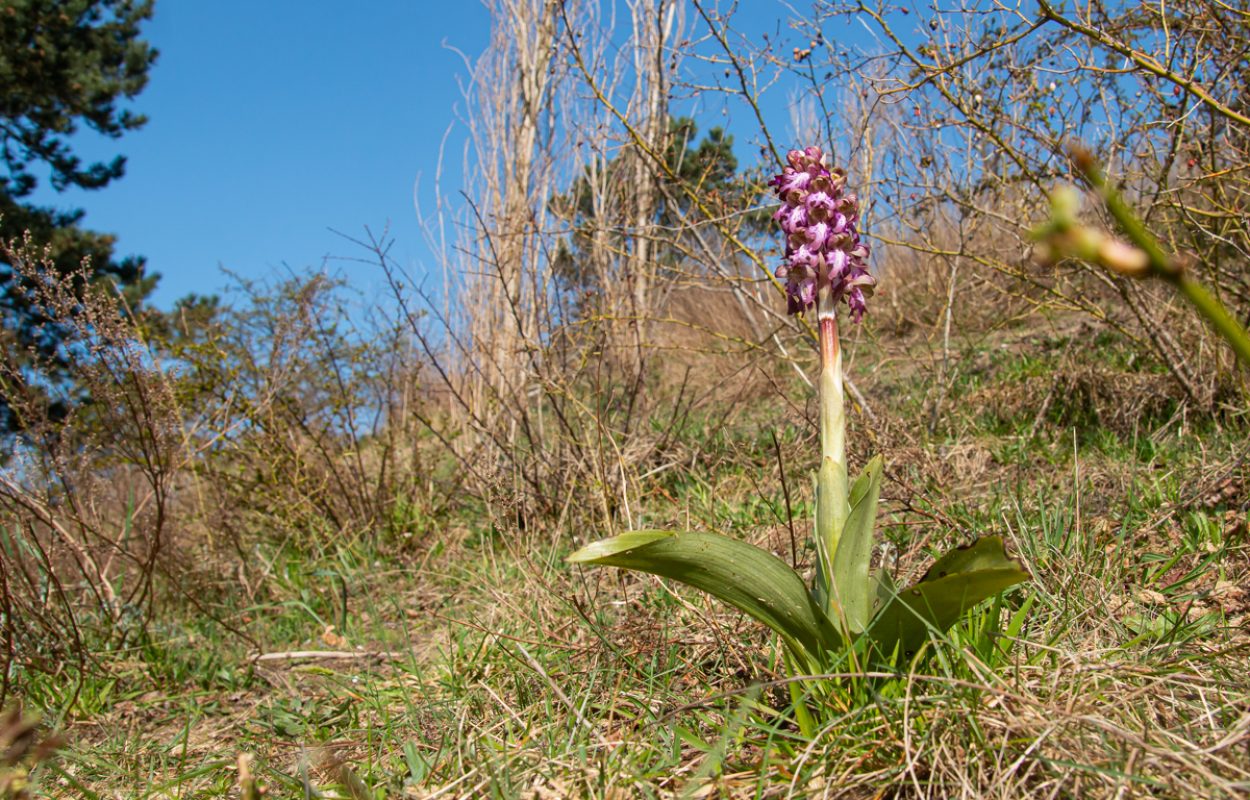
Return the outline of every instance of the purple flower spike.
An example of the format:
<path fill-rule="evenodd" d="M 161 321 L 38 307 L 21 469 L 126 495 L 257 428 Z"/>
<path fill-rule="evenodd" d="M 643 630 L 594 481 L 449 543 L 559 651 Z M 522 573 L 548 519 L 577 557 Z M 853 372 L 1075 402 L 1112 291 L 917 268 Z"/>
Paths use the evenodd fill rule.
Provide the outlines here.
<path fill-rule="evenodd" d="M 812 309 L 816 302 L 818 288 L 826 284 L 831 288 L 834 301 L 846 301 L 853 320 L 859 322 L 866 310 L 866 298 L 871 295 L 876 281 L 867 271 L 868 245 L 860 241 L 858 230 L 858 198 L 852 193 L 843 193 L 847 178 L 841 169 L 828 169 L 823 152 L 815 146 L 792 151 L 787 154 L 788 166 L 770 182 L 783 204 L 773 216 L 786 234 L 785 262 L 777 268 L 777 278 L 785 280 L 789 314 L 800 314 Z"/>

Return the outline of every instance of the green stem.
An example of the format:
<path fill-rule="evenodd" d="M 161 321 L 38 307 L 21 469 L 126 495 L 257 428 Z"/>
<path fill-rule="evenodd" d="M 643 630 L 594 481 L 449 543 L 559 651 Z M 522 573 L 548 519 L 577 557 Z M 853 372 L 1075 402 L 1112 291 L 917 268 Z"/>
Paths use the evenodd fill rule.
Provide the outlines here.
<path fill-rule="evenodd" d="M 816 537 L 818 556 L 816 582 L 816 595 L 822 602 L 826 613 L 831 613 L 833 604 L 833 561 L 841 535 L 849 515 L 847 470 L 845 452 L 845 406 L 841 354 L 837 328 L 836 307 L 830 287 L 826 286 L 818 291 L 818 322 L 821 363 L 819 382 L 819 409 L 821 456 L 816 482 Z"/>
<path fill-rule="evenodd" d="M 1182 272 L 1174 282 L 1179 290 L 1218 333 L 1223 336 L 1243 363 L 1250 365 L 1250 338 L 1245 330 L 1229 312 L 1225 306 L 1200 283 Z"/>

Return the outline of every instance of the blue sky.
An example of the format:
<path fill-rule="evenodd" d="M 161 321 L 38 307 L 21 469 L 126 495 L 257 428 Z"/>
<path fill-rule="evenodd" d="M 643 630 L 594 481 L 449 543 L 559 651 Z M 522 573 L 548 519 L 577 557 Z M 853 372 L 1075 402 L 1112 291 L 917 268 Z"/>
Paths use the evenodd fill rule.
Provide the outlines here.
<path fill-rule="evenodd" d="M 419 262 L 425 255 L 413 202 L 414 186 L 431 187 L 440 143 L 460 95 L 456 77 L 467 73 L 460 56 L 443 46 L 444 42 L 472 56 L 483 49 L 488 39 L 488 15 L 477 1 L 450 3 L 394 0 L 357 5 L 326 2 L 219 0 L 160 0 L 144 34 L 161 52 L 147 87 L 132 106 L 150 117 L 147 126 L 116 141 L 79 135 L 79 153 L 103 159 L 120 152 L 128 157 L 127 175 L 102 190 L 56 194 L 45 188 L 35 197 L 39 202 L 87 209 L 86 227 L 117 234 L 119 254 L 142 254 L 163 279 L 153 300 L 163 307 L 189 292 L 210 293 L 227 285 L 220 265 L 252 278 L 284 269 L 319 265 L 326 255 L 355 255 L 353 247 L 327 229 L 359 234 L 365 224 L 378 229 L 390 222 L 398 258 Z"/>
<path fill-rule="evenodd" d="M 348 7 L 346 3 L 288 0 L 159 0 L 144 36 L 162 51 L 147 87 L 132 106 L 150 117 L 147 126 L 116 141 L 83 134 L 77 138 L 80 153 L 89 158 L 128 157 L 127 175 L 100 191 L 55 194 L 44 185 L 34 199 L 41 203 L 86 209 L 85 226 L 118 235 L 118 254 L 142 254 L 162 279 L 153 301 L 164 308 L 186 293 L 217 293 L 230 282 L 221 267 L 252 279 L 320 265 L 326 257 L 358 256 L 361 252 L 329 229 L 359 236 L 366 225 L 378 230 L 389 223 L 396 259 L 417 271 L 432 266 L 414 207 L 414 191 L 420 186 L 423 208 L 431 209 L 440 143 L 453 121 L 467 67 L 457 49 L 473 60 L 488 44 L 489 16 L 479 1 L 377 0 Z M 748 0 L 736 18 L 754 38 L 790 15 L 787 3 Z M 461 189 L 459 148 L 451 147 L 447 157 L 443 193 L 452 197 Z M 783 130 L 789 123 L 782 90 L 768 97 L 770 123 Z M 352 282 L 366 289 L 381 277 L 364 267 L 345 267 Z M 737 148 L 746 161 L 755 159 L 741 135 Z M 453 125 L 451 143 L 459 142 L 463 129 Z M 720 114 L 708 113 L 707 124 L 721 123 Z"/>

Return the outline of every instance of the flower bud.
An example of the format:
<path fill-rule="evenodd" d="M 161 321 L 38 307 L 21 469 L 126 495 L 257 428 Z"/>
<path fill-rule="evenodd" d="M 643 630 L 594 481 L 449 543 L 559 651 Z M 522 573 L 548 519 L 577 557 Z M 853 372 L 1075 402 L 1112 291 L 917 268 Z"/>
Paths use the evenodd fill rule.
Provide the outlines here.
<path fill-rule="evenodd" d="M 1132 277 L 1141 277 L 1149 273 L 1149 258 L 1144 251 L 1118 240 L 1109 237 L 1103 239 L 1098 246 L 1098 262 L 1104 266 L 1118 273 Z"/>

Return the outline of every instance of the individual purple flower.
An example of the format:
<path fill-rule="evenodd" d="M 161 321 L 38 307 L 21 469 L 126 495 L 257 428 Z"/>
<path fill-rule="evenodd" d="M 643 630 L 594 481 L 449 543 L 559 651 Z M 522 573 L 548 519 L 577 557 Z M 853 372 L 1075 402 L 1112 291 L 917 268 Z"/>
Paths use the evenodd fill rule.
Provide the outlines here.
<path fill-rule="evenodd" d="M 788 166 L 770 181 L 783 204 L 773 216 L 786 234 L 785 262 L 777 268 L 777 278 L 785 280 L 789 313 L 796 314 L 811 310 L 822 287 L 829 286 L 833 302 L 846 301 L 853 320 L 858 322 L 866 311 L 866 298 L 871 295 L 876 282 L 867 270 L 868 246 L 860 240 L 858 229 L 858 198 L 852 193 L 843 193 L 847 178 L 842 170 L 827 168 L 823 152 L 815 146 L 792 151 L 787 154 Z"/>
<path fill-rule="evenodd" d="M 815 191 L 807 194 L 802 203 L 806 209 L 808 218 L 813 221 L 826 221 L 834 211 L 834 199 L 825 192 Z"/>
<path fill-rule="evenodd" d="M 803 244 L 798 247 L 791 250 L 788 261 L 792 268 L 806 268 L 803 272 L 811 272 L 812 276 L 816 274 L 815 269 L 819 267 L 818 260 L 821 256 L 820 251 L 811 247 L 807 244 Z"/>
<path fill-rule="evenodd" d="M 816 250 L 822 250 L 829 241 L 830 237 L 836 232 L 826 222 L 818 222 L 808 226 L 803 233 L 806 240 L 806 246 Z"/>
<path fill-rule="evenodd" d="M 773 183 L 779 187 L 778 192 L 783 197 L 793 192 L 802 192 L 807 190 L 813 177 L 808 171 L 798 171 L 788 167 L 774 179 Z"/>
<path fill-rule="evenodd" d="M 803 205 L 783 205 L 779 210 L 776 216 L 783 230 L 790 235 L 806 230 L 808 223 L 807 213 Z"/>
<path fill-rule="evenodd" d="M 866 297 L 871 295 L 875 280 L 861 267 L 857 266 L 852 272 L 845 276 L 843 281 L 844 291 L 843 295 L 849 308 L 853 320 L 859 322 L 866 311 Z"/>
<path fill-rule="evenodd" d="M 847 267 L 848 255 L 844 250 L 838 249 L 831 249 L 827 257 L 828 269 L 827 274 L 831 282 L 835 282 L 841 279 Z"/>

